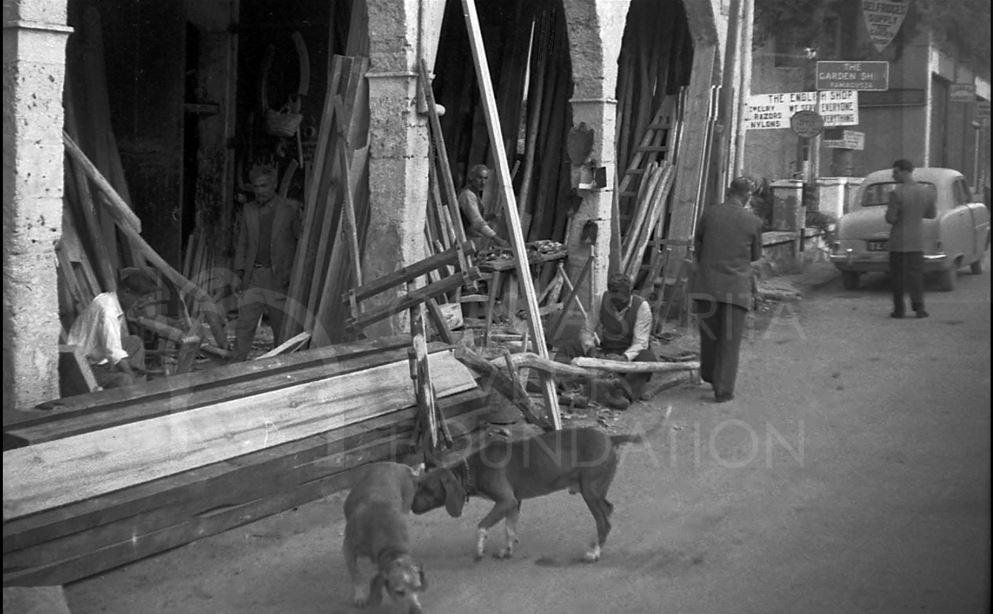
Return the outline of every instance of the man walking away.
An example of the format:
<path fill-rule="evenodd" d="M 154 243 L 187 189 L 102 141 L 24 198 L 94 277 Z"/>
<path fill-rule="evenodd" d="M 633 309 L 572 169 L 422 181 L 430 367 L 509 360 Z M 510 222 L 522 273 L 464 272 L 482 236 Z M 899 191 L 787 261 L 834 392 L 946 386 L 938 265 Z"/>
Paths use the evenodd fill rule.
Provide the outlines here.
<path fill-rule="evenodd" d="M 731 182 L 726 201 L 722 204 L 707 206 L 699 223 L 695 238 L 696 264 L 689 296 L 694 300 L 698 319 L 701 350 L 701 379 L 713 386 L 716 402 L 725 402 L 733 399 L 741 341 L 746 324 L 746 314 L 753 306 L 753 274 L 750 263 L 762 258 L 761 219 L 746 209 L 752 192 L 752 184 L 748 178 L 742 177 Z"/>
<path fill-rule="evenodd" d="M 923 285 L 923 218 L 932 219 L 936 217 L 936 196 L 933 190 L 913 179 L 914 166 L 908 159 L 899 159 L 894 162 L 892 174 L 897 185 L 890 195 L 885 217 L 891 228 L 888 244 L 893 302 L 894 307 L 891 317 L 901 319 L 905 316 L 904 293 L 910 294 L 911 306 L 918 318 L 929 317 L 924 305 Z"/>

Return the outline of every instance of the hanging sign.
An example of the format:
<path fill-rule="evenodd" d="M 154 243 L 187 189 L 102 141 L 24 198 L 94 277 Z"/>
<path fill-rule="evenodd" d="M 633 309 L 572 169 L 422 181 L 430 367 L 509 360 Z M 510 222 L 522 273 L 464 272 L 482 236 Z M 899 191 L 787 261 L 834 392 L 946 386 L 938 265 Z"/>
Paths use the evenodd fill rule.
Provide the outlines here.
<path fill-rule="evenodd" d="M 905 2 L 886 0 L 862 0 L 862 12 L 870 40 L 876 49 L 880 53 L 890 44 L 897 34 L 906 16 L 909 6 L 909 0 Z"/>
<path fill-rule="evenodd" d="M 954 102 L 966 102 L 964 103 L 974 102 L 976 97 L 976 89 L 974 84 L 966 83 L 952 83 L 949 87 L 949 101 Z"/>
<path fill-rule="evenodd" d="M 823 119 L 825 127 L 858 125 L 859 121 L 858 90 L 829 90 L 818 92 L 794 92 L 750 95 L 744 118 L 746 129 L 791 129 L 790 119 L 798 111 L 806 110 L 818 113 Z"/>
<path fill-rule="evenodd" d="M 825 148 L 830 148 L 856 150 L 864 150 L 865 144 L 865 132 L 845 129 L 836 129 L 829 134 L 826 130 L 822 142 Z"/>

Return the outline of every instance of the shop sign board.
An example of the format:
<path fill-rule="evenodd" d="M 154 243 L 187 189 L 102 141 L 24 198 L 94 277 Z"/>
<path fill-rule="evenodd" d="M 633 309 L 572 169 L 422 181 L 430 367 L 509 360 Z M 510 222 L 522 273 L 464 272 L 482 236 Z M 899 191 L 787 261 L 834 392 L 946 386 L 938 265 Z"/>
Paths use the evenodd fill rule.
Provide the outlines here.
<path fill-rule="evenodd" d="M 819 92 L 802 92 L 758 94 L 749 97 L 744 120 L 747 129 L 787 129 L 791 127 L 790 120 L 796 112 L 805 110 L 816 112 L 823 118 L 825 127 L 850 126 L 859 124 L 858 97 L 858 90 L 828 90 Z"/>
<path fill-rule="evenodd" d="M 818 61 L 816 65 L 816 90 L 823 90 L 888 91 L 889 62 L 885 61 Z"/>

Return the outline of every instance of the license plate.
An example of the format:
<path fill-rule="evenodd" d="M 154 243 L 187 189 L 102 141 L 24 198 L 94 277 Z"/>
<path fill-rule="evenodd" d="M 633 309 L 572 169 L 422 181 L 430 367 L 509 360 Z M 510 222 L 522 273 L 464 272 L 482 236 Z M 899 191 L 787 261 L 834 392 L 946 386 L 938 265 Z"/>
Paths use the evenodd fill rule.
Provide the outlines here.
<path fill-rule="evenodd" d="M 887 241 L 883 240 L 881 241 L 867 241 L 867 247 L 868 251 L 875 252 L 887 251 Z"/>

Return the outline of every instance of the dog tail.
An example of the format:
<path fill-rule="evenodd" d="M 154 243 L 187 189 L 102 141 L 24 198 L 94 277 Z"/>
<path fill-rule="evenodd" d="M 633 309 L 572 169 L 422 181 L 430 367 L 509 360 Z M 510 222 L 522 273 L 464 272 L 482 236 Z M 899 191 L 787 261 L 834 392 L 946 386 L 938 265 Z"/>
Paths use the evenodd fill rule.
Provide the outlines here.
<path fill-rule="evenodd" d="M 609 435 L 610 439 L 613 446 L 623 445 L 629 443 L 642 443 L 646 439 L 662 429 L 664 425 L 667 421 L 672 411 L 672 405 L 666 407 L 663 417 L 647 430 L 641 433 L 625 434 Z"/>

